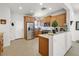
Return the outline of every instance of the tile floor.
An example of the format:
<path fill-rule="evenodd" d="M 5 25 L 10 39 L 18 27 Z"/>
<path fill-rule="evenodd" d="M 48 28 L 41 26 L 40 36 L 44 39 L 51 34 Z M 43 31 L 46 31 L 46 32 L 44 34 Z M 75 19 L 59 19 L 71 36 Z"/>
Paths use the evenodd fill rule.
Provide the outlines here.
<path fill-rule="evenodd" d="M 5 56 L 41 56 L 38 51 L 38 47 L 39 49 L 38 45 L 39 41 L 38 43 L 38 39 L 27 40 L 23 39 L 20 39 L 12 41 L 10 46 L 4 48 L 4 51 L 2 55 Z M 73 42 L 72 47 L 66 54 L 65 56 L 79 56 L 79 43 Z"/>
<path fill-rule="evenodd" d="M 17 39 L 19 40 L 15 40 L 11 42 L 11 45 L 5 48 L 4 47 L 4 51 L 2 55 L 3 55 L 6 56 L 4 55 L 9 56 L 40 56 L 40 54 L 38 52 L 38 39 L 27 40 L 23 39 Z"/>
<path fill-rule="evenodd" d="M 72 48 L 67 52 L 65 56 L 79 56 L 79 43 L 75 42 L 72 43 Z"/>

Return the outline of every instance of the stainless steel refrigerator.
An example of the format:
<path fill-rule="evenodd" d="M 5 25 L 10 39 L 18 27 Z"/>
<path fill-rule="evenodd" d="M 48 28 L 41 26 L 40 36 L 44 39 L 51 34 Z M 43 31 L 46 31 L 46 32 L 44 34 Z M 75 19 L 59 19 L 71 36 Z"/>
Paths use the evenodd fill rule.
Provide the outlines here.
<path fill-rule="evenodd" d="M 34 37 L 34 23 L 27 23 L 27 40 L 35 38 Z"/>

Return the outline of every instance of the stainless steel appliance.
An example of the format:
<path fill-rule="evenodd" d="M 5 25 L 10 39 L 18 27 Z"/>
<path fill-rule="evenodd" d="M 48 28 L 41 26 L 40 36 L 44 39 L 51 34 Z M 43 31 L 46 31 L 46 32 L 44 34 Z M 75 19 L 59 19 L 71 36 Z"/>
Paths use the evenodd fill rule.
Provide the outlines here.
<path fill-rule="evenodd" d="M 27 23 L 27 41 L 29 39 L 33 39 L 34 37 L 34 23 Z"/>

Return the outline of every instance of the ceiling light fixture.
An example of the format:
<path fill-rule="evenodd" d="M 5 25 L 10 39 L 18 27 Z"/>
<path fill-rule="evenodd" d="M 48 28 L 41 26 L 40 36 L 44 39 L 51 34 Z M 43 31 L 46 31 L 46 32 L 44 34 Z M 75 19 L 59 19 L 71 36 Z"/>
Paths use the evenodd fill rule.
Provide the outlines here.
<path fill-rule="evenodd" d="M 43 3 L 40 3 L 40 5 L 43 5 Z"/>
<path fill-rule="evenodd" d="M 22 10 L 23 9 L 20 5 L 19 9 Z"/>
<path fill-rule="evenodd" d="M 49 8 L 50 11 L 52 8 Z"/>
<path fill-rule="evenodd" d="M 30 10 L 30 12 L 33 12 L 33 10 Z"/>

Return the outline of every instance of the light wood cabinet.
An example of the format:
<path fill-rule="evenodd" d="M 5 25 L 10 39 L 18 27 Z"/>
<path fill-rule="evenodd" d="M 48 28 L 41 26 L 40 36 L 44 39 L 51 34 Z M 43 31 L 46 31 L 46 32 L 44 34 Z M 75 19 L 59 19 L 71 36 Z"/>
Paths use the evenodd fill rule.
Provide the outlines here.
<path fill-rule="evenodd" d="M 65 13 L 63 14 L 62 14 L 54 16 L 48 16 L 41 20 L 41 23 L 50 23 L 50 25 L 51 27 L 54 20 L 55 22 L 55 19 L 58 23 L 60 27 L 63 27 L 66 22 L 66 13 Z"/>
<path fill-rule="evenodd" d="M 60 14 L 62 15 L 52 16 L 51 17 L 50 26 L 52 26 L 52 22 L 56 20 L 57 21 L 59 26 L 62 27 L 63 27 L 66 22 L 66 14 Z"/>
<path fill-rule="evenodd" d="M 39 39 L 39 53 L 44 56 L 48 56 L 49 54 L 49 42 L 48 38 L 45 38 L 40 36 Z"/>
<path fill-rule="evenodd" d="M 0 33 L 0 56 L 2 54 L 3 50 L 3 34 Z"/>
<path fill-rule="evenodd" d="M 51 16 L 50 22 L 50 26 L 52 26 L 52 22 L 56 20 L 58 18 L 55 16 Z"/>
<path fill-rule="evenodd" d="M 34 22 L 35 20 L 35 18 L 31 16 L 24 16 L 25 23 L 26 22 Z"/>
<path fill-rule="evenodd" d="M 66 19 L 66 15 L 64 14 L 60 15 L 57 16 L 57 21 L 60 27 L 63 27 L 65 23 Z"/>
<path fill-rule="evenodd" d="M 35 37 L 38 37 L 40 33 L 41 35 L 42 31 L 38 30 L 35 30 L 34 33 Z"/>
<path fill-rule="evenodd" d="M 48 16 L 44 18 L 41 20 L 41 23 L 45 23 L 49 24 L 50 27 L 50 24 L 51 16 Z"/>

